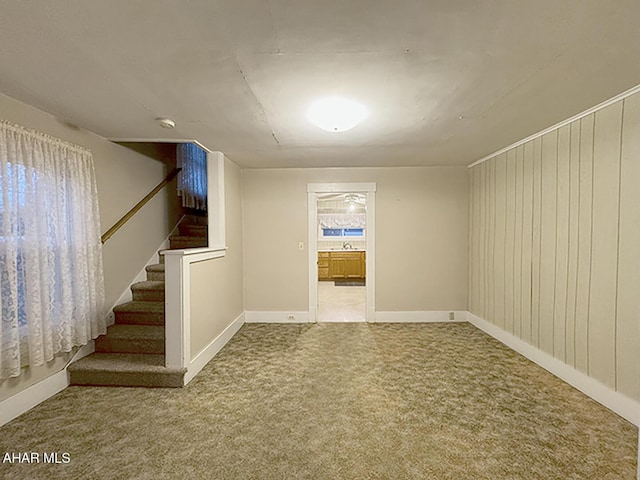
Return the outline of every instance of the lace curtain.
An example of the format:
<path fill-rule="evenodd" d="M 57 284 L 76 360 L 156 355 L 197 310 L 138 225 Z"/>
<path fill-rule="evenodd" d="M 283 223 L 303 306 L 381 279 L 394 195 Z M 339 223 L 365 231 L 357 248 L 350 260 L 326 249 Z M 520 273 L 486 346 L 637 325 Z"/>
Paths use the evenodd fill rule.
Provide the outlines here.
<path fill-rule="evenodd" d="M 178 194 L 182 199 L 182 206 L 202 210 L 207 210 L 207 183 L 206 152 L 194 144 L 179 144 L 177 148 L 177 164 L 182 170 L 178 176 L 178 184 L 177 188 Z"/>
<path fill-rule="evenodd" d="M 1 286 L 0 309 L 0 378 L 20 376 L 22 366 L 37 366 L 51 360 L 59 352 L 67 352 L 106 332 L 104 301 L 103 271 L 96 184 L 92 155 L 87 149 L 0 120 L 0 274 Z"/>
<path fill-rule="evenodd" d="M 330 214 L 318 213 L 318 221 L 321 228 L 366 228 L 366 213 L 358 214 L 338 214 L 336 213 Z"/>

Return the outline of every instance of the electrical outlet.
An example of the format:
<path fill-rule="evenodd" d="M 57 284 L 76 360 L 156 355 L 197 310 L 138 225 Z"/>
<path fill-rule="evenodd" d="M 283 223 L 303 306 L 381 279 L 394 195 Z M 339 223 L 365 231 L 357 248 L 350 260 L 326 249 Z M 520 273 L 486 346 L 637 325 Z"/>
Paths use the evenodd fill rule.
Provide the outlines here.
<path fill-rule="evenodd" d="M 449 320 L 455 320 L 455 313 L 453 312 L 449 312 Z"/>
<path fill-rule="evenodd" d="M 295 320 L 295 316 L 293 314 L 289 314 L 288 316 L 288 320 L 290 321 L 294 321 Z"/>

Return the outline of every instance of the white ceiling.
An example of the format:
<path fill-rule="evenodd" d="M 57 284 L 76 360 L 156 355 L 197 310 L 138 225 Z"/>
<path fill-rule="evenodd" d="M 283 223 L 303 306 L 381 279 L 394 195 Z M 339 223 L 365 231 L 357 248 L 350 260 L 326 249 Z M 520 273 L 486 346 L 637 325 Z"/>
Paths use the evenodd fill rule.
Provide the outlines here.
<path fill-rule="evenodd" d="M 23 0 L 0 0 L 0 91 L 109 138 L 196 139 L 212 150 L 220 150 L 242 167 L 464 165 L 601 102 L 640 83 L 640 1 L 636 0 L 214 0 Z M 349 132 L 335 134 L 322 131 L 306 121 L 306 109 L 313 100 L 326 95 L 344 95 L 365 104 L 372 113 L 366 121 Z M 177 122 L 176 130 L 162 130 L 153 120 L 164 115 Z"/>

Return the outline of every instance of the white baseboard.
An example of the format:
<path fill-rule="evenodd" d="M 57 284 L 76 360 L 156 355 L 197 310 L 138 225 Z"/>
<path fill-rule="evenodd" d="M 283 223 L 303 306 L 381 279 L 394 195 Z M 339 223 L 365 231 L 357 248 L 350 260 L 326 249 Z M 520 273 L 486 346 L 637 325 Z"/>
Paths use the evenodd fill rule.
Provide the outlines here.
<path fill-rule="evenodd" d="M 95 340 L 90 340 L 89 342 L 78 349 L 78 350 L 72 358 L 67 364 L 65 368 L 69 366 L 70 363 L 77 361 L 95 352 Z"/>
<path fill-rule="evenodd" d="M 184 385 L 188 384 L 217 353 L 223 348 L 242 326 L 245 322 L 245 313 L 242 313 L 229 325 L 208 345 L 192 359 L 185 374 Z"/>
<path fill-rule="evenodd" d="M 66 368 L 62 370 L 0 402 L 0 426 L 5 424 L 16 418 L 66 388 L 69 384 Z"/>
<path fill-rule="evenodd" d="M 421 323 L 444 322 L 451 323 L 467 321 L 467 311 L 375 311 L 375 323 Z M 453 313 L 454 320 L 450 319 L 450 313 Z"/>
<path fill-rule="evenodd" d="M 309 311 L 245 311 L 245 319 L 246 323 L 309 323 Z"/>
<path fill-rule="evenodd" d="M 467 312 L 469 322 L 504 344 L 527 358 L 587 395 L 635 425 L 640 427 L 640 403 L 617 392 L 603 384 L 548 354 L 490 323 L 486 320 L 471 313 Z"/>
<path fill-rule="evenodd" d="M 67 372 L 67 368 L 69 364 L 86 356 L 92 354 L 95 350 L 95 343 L 92 339 L 89 343 L 79 348 L 78 350 L 61 370 L 32 385 L 0 402 L 0 427 L 14 419 L 63 390 L 69 386 L 69 380 Z"/>

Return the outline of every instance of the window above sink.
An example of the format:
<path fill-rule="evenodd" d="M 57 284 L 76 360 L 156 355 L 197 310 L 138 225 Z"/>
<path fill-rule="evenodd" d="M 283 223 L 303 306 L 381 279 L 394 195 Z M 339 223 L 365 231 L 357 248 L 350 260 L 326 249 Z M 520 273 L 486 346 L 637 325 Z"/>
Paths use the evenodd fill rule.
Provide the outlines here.
<path fill-rule="evenodd" d="M 336 240 L 344 238 L 355 238 L 364 239 L 364 228 L 320 228 L 320 239 L 327 239 Z"/>

